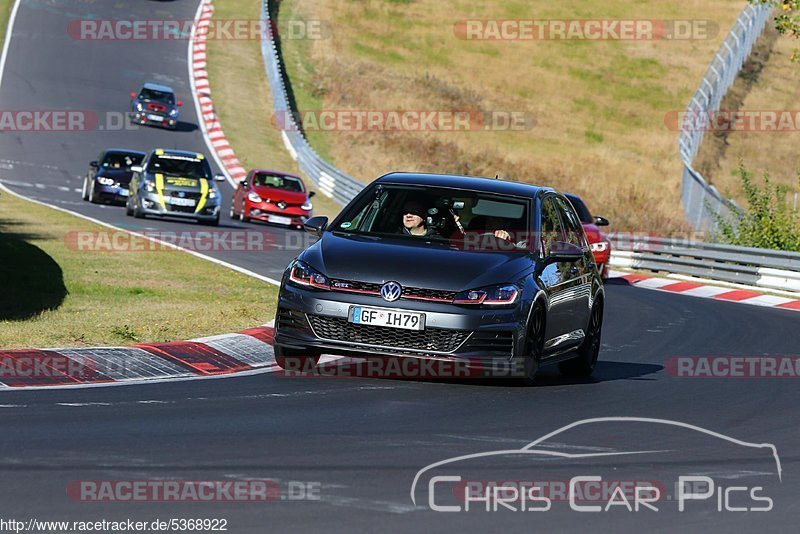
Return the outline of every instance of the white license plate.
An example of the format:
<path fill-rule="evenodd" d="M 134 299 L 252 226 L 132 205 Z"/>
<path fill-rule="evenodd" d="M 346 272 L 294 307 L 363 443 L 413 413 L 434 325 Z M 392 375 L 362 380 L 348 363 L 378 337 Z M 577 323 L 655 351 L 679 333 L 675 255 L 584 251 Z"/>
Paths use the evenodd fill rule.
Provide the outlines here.
<path fill-rule="evenodd" d="M 162 116 L 149 114 L 148 116 L 147 114 L 148 119 L 152 121 L 157 121 L 161 122 L 165 119 Z"/>
<path fill-rule="evenodd" d="M 350 308 L 349 321 L 355 324 L 362 324 L 412 330 L 424 330 L 425 326 L 425 314 L 421 313 L 392 310 L 388 309 L 354 306 Z"/>
<path fill-rule="evenodd" d="M 286 225 L 290 225 L 291 223 L 291 218 L 273 215 L 269 215 L 268 218 L 268 222 L 278 224 Z"/>
<path fill-rule="evenodd" d="M 180 206 L 195 206 L 196 202 L 194 199 L 189 198 L 169 197 L 169 203 L 173 205 Z"/>

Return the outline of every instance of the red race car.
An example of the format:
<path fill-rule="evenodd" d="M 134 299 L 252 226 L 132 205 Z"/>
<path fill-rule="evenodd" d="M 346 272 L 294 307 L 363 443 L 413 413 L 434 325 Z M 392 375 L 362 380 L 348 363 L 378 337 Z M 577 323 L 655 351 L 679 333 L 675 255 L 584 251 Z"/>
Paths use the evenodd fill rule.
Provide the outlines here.
<path fill-rule="evenodd" d="M 251 170 L 235 191 L 232 201 L 230 212 L 230 217 L 234 219 L 240 218 L 244 223 L 253 219 L 285 226 L 291 226 L 302 229 L 306 220 L 311 217 L 313 208 L 311 198 L 316 194 L 307 190 L 301 178 L 297 176 L 276 171 L 266 170 Z"/>
<path fill-rule="evenodd" d="M 606 235 L 601 232 L 598 227 L 610 225 L 608 219 L 600 216 L 592 216 L 586 205 L 578 196 L 570 194 L 565 194 L 572 204 L 576 211 L 580 219 L 600 274 L 605 281 L 608 277 L 608 264 L 611 252 L 611 245 Z"/>

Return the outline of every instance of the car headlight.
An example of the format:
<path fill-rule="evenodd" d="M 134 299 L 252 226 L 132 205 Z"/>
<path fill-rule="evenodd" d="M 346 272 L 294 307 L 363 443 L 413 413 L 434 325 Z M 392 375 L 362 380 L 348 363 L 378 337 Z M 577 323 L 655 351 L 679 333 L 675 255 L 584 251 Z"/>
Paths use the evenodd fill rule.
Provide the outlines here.
<path fill-rule="evenodd" d="M 214 199 L 218 197 L 219 195 L 218 191 L 215 189 L 210 189 L 208 194 L 208 198 L 210 199 Z"/>
<path fill-rule="evenodd" d="M 519 296 L 519 289 L 514 285 L 508 284 L 464 291 L 456 295 L 453 303 L 463 305 L 507 306 L 515 304 Z"/>
<path fill-rule="evenodd" d="M 601 241 L 599 242 L 590 244 L 590 248 L 592 252 L 604 252 L 608 250 L 610 246 L 610 245 L 608 241 Z"/>
<path fill-rule="evenodd" d="M 248 199 L 252 202 L 256 203 L 260 203 L 263 201 L 261 197 L 256 193 L 252 192 L 248 194 Z"/>
<path fill-rule="evenodd" d="M 301 209 L 307 211 L 309 211 L 313 209 L 313 205 L 311 201 L 306 201 L 306 202 L 302 204 Z"/>
<path fill-rule="evenodd" d="M 176 108 L 172 108 L 169 113 L 170 117 L 177 117 L 178 113 L 178 109 Z"/>
<path fill-rule="evenodd" d="M 156 191 L 156 188 L 154 182 L 150 181 L 144 181 L 144 186 L 147 192 L 151 192 L 151 193 Z"/>
<path fill-rule="evenodd" d="M 143 112 L 143 105 L 141 103 L 137 103 L 136 106 L 137 111 L 141 112 L 142 110 Z"/>
<path fill-rule="evenodd" d="M 98 183 L 102 185 L 109 186 L 114 185 L 115 181 L 113 179 L 105 177 L 98 177 L 97 179 Z"/>
<path fill-rule="evenodd" d="M 328 279 L 318 271 L 314 269 L 304 262 L 297 260 L 290 268 L 289 281 L 295 285 L 305 287 L 309 287 L 319 289 L 330 290 L 330 283 Z"/>

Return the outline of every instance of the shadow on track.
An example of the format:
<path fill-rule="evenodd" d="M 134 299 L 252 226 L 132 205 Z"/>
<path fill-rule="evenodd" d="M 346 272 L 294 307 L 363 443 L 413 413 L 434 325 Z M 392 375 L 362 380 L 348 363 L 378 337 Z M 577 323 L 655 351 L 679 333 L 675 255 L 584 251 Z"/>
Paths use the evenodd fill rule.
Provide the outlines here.
<path fill-rule="evenodd" d="M 51 257 L 38 247 L 28 242 L 38 237 L 32 234 L 15 232 L 15 227 L 20 223 L 0 217 L 0 278 L 3 282 L 3 288 L 0 292 L 0 320 L 24 320 L 35 316 L 44 311 L 55 309 L 61 305 L 68 293 L 64 284 L 62 269 Z"/>

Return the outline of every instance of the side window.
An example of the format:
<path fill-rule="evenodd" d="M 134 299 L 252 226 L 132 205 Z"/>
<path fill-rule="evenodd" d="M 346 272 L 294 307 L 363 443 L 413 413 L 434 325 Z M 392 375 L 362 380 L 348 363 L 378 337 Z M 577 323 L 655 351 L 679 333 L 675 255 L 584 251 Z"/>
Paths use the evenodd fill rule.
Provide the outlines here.
<path fill-rule="evenodd" d="M 571 204 L 563 199 L 557 197 L 555 200 L 561 209 L 562 216 L 567 232 L 565 241 L 584 249 L 586 246 L 583 239 L 583 233 L 581 224 Z"/>
<path fill-rule="evenodd" d="M 547 197 L 542 201 L 541 212 L 541 242 L 542 250 L 545 256 L 550 254 L 553 247 L 553 243 L 563 240 L 564 228 L 553 197 Z"/>

